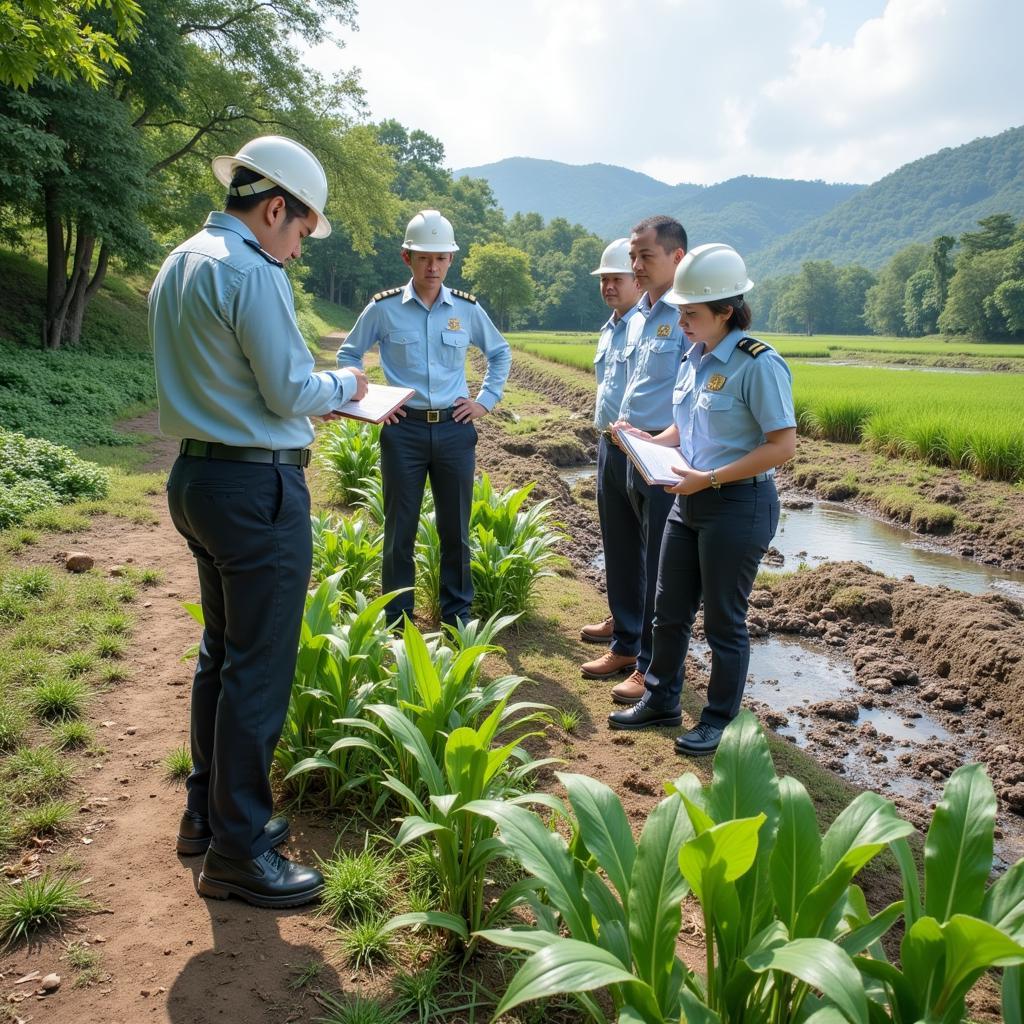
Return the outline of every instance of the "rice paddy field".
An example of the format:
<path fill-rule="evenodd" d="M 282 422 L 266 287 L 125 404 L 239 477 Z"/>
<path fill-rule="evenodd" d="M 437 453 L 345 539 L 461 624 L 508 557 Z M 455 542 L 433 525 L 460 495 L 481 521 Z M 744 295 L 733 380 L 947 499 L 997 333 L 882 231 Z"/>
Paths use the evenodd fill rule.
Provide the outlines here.
<path fill-rule="evenodd" d="M 1015 373 L 947 374 L 921 370 L 893 370 L 871 366 L 813 365 L 793 361 L 794 391 L 799 427 L 802 433 L 833 441 L 864 444 L 879 453 L 912 457 L 935 464 L 962 468 L 979 477 L 1016 483 L 1024 481 L 1024 381 Z M 1024 345 L 948 344 L 942 341 L 847 337 L 796 338 L 783 335 L 766 336 L 786 359 L 829 358 L 832 351 L 972 355 L 980 351 L 1002 358 L 1024 358 Z M 513 344 L 541 358 L 583 369 L 591 369 L 595 344 L 580 335 L 513 335 Z"/>

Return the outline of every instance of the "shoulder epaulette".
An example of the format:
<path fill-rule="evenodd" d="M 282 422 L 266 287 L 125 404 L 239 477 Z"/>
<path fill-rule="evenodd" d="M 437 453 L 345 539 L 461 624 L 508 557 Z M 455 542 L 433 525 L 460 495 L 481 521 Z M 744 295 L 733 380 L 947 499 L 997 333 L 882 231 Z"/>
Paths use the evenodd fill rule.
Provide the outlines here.
<path fill-rule="evenodd" d="M 243 238 L 244 242 L 258 253 L 270 264 L 277 267 L 284 267 L 283 262 L 279 260 L 263 248 L 260 245 L 256 240 L 248 238 Z"/>
<path fill-rule="evenodd" d="M 403 292 L 404 288 L 400 286 L 384 290 L 377 293 L 372 296 L 372 301 L 378 301 L 398 295 Z"/>
<path fill-rule="evenodd" d="M 736 348 L 755 358 L 767 350 L 771 350 L 771 347 L 765 343 L 749 337 L 745 337 L 736 344 Z"/>
<path fill-rule="evenodd" d="M 477 303 L 477 299 L 475 295 L 458 289 L 451 289 L 451 293 L 455 296 L 475 304 Z"/>

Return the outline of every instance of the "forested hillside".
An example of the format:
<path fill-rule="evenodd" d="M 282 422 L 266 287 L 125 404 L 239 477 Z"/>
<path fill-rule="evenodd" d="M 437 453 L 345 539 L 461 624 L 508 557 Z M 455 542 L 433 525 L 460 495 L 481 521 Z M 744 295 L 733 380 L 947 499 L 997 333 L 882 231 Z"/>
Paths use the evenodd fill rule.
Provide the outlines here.
<path fill-rule="evenodd" d="M 918 242 L 928 244 L 938 235 L 956 235 L 973 229 L 977 222 L 994 213 L 1008 213 L 1017 219 L 1024 215 L 1024 126 L 955 148 L 947 149 L 908 164 L 861 191 L 831 211 L 753 255 L 754 270 L 773 275 L 796 270 L 803 260 L 827 259 L 839 264 L 857 263 L 875 269 L 908 244 Z"/>
<path fill-rule="evenodd" d="M 665 213 L 679 218 L 694 240 L 723 240 L 751 252 L 834 208 L 860 190 L 861 186 L 743 176 L 710 186 L 683 183 L 673 186 L 622 167 L 600 164 L 577 166 L 551 161 L 515 157 L 478 167 L 456 170 L 455 176 L 487 179 L 499 205 L 509 217 L 516 213 L 537 212 L 546 218 L 561 217 L 578 223 L 606 239 L 628 234 L 631 225 L 651 213 Z"/>

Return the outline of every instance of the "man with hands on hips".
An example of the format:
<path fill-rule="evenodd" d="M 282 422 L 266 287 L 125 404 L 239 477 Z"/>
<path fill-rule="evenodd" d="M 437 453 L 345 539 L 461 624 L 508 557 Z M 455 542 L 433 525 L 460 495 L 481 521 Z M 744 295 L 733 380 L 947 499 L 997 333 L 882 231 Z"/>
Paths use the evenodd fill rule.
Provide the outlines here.
<path fill-rule="evenodd" d="M 406 285 L 376 293 L 336 354 L 339 367 L 361 369 L 364 353 L 378 344 L 381 366 L 388 384 L 414 390 L 414 395 L 386 421 L 381 433 L 381 465 L 385 516 L 382 591 L 403 590 L 387 606 L 388 622 L 397 623 L 414 612 L 414 547 L 425 485 L 430 480 L 441 547 L 440 598 L 442 622 L 450 625 L 469 618 L 473 598 L 469 538 L 477 433 L 473 422 L 491 411 L 500 399 L 511 364 L 511 349 L 472 294 L 448 288 L 443 283 L 458 249 L 451 223 L 436 210 L 423 210 L 407 226 L 401 257 L 413 276 Z M 469 398 L 465 362 L 470 344 L 482 350 L 488 364 L 477 398 Z"/>

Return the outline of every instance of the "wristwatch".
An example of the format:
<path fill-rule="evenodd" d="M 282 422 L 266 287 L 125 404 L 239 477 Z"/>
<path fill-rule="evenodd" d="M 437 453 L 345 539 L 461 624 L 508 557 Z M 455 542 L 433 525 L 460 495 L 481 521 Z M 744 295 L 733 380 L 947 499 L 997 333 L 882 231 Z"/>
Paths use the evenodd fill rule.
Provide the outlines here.
<path fill-rule="evenodd" d="M 717 473 L 715 469 L 710 470 L 710 483 L 712 488 L 716 490 L 720 490 L 721 484 L 717 477 Z"/>

